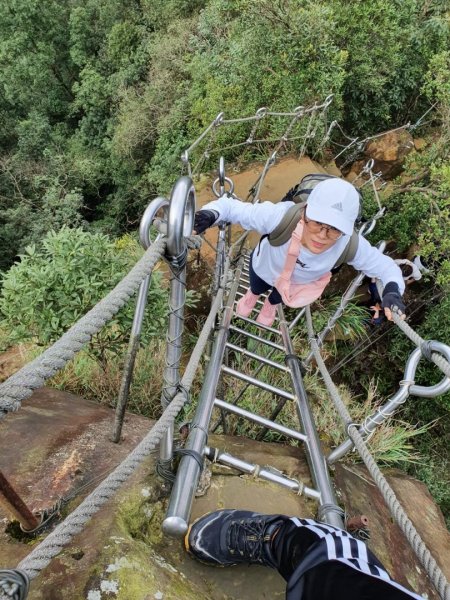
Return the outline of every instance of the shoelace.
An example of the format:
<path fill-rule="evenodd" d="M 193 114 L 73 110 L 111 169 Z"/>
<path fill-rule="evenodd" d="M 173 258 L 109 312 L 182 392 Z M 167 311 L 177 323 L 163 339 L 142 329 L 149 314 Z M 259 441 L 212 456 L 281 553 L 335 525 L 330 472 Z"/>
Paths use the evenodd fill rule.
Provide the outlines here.
<path fill-rule="evenodd" d="M 261 521 L 250 521 L 247 519 L 244 521 L 235 521 L 231 523 L 228 532 L 228 547 L 231 553 L 237 552 L 242 556 L 247 556 L 250 560 L 265 563 L 266 561 L 263 550 L 264 548 L 264 542 L 270 542 L 271 535 L 265 535 L 265 523 Z"/>

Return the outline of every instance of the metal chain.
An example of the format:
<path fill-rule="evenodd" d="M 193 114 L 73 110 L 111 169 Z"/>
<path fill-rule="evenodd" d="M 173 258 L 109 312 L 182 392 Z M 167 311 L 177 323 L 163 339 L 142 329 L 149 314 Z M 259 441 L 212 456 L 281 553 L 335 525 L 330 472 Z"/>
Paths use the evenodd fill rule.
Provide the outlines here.
<path fill-rule="evenodd" d="M 354 423 L 329 373 L 320 353 L 313 328 L 310 309 L 308 305 L 306 315 L 309 340 L 319 369 L 336 408 L 345 426 L 348 435 L 353 442 L 384 498 L 393 516 L 405 535 L 412 548 L 424 567 L 443 600 L 450 600 L 450 586 L 441 570 L 401 505 L 394 492 L 377 465 L 358 430 L 358 425 Z"/>

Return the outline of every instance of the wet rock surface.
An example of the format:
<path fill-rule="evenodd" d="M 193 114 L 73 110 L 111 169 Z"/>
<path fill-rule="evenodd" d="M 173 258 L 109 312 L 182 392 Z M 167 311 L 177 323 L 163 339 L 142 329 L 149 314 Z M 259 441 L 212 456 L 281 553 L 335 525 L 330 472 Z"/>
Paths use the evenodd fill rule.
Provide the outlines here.
<path fill-rule="evenodd" d="M 168 499 L 168 486 L 154 475 L 154 457 L 149 457 L 116 496 L 101 509 L 63 551 L 32 583 L 29 598 L 33 600 L 85 599 L 156 600 L 185 598 L 189 600 L 234 600 L 284 598 L 284 582 L 278 574 L 268 568 L 244 566 L 220 569 L 202 565 L 188 556 L 181 540 L 165 537 L 161 530 Z M 117 446 L 108 441 L 114 411 L 69 394 L 44 388 L 34 394 L 17 414 L 9 415 L 1 425 L 0 464 L 31 506 L 45 505 L 61 494 L 75 493 L 69 509 L 73 509 L 93 487 L 81 488 L 85 484 L 103 477 L 120 462 L 148 431 L 153 422 L 135 415 L 128 415 L 124 431 L 125 442 Z M 363 513 L 369 517 L 371 533 L 370 547 L 398 580 L 431 598 L 437 598 L 424 573 L 384 505 L 379 493 L 362 466 L 337 466 L 335 473 L 340 502 L 351 516 Z M 315 516 L 315 506 L 312 502 L 287 490 L 219 465 L 210 465 L 211 476 L 207 478 L 202 494 L 194 502 L 192 519 L 217 508 L 237 508 L 304 516 Z M 423 485 L 393 469 L 389 474 L 389 480 L 412 520 L 449 576 L 448 567 L 444 562 L 450 551 L 450 537 L 444 526 L 442 516 Z M 308 469 L 302 451 L 298 447 L 264 443 L 227 436 L 210 436 L 209 444 L 255 464 L 272 466 L 311 486 Z M 0 534 L 1 567 L 15 567 L 39 540 L 19 541 L 4 532 L 9 516 L 0 507 L 0 517 L 4 525 Z M 82 470 L 83 478 L 75 472 Z"/>
<path fill-rule="evenodd" d="M 368 143 L 364 151 L 366 158 L 373 158 L 375 162 L 373 172 L 381 171 L 383 176 L 392 178 L 401 172 L 404 158 L 415 149 L 414 140 L 410 133 L 405 130 L 399 130 L 390 132 L 375 138 Z"/>

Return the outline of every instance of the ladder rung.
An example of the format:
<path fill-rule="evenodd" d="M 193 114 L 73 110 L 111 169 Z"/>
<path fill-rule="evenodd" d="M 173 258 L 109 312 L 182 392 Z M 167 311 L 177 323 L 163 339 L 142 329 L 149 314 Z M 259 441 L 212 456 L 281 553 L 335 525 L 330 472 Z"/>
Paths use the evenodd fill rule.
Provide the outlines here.
<path fill-rule="evenodd" d="M 240 334 L 242 334 L 250 338 L 270 346 L 285 353 L 285 348 L 281 345 L 266 339 L 260 337 L 254 334 L 252 334 L 242 329 L 232 325 L 230 325 L 229 328 L 230 330 Z"/>
<path fill-rule="evenodd" d="M 255 414 L 240 407 L 221 400 L 216 398 L 214 404 L 216 407 L 224 410 L 230 413 L 238 415 L 247 419 L 284 435 L 303 442 L 307 442 L 307 437 L 303 434 L 272 421 L 271 420 Z"/>
<path fill-rule="evenodd" d="M 245 374 L 241 372 L 226 366 L 222 364 L 221 370 L 225 373 L 232 376 L 242 380 L 281 397 L 291 400 L 295 400 L 296 398 L 294 395 L 286 391 L 266 383 L 262 382 L 255 378 Z"/>
<path fill-rule="evenodd" d="M 287 372 L 289 372 L 289 368 L 274 361 L 265 357 L 261 356 L 246 349 L 238 346 L 229 342 L 226 345 L 228 348 L 236 352 L 243 354 L 249 358 L 254 359 L 267 365 L 280 370 Z"/>
<path fill-rule="evenodd" d="M 321 493 L 313 488 L 306 486 L 302 486 L 299 481 L 289 478 L 280 471 L 269 466 L 264 467 L 244 461 L 225 452 L 218 451 L 205 445 L 204 452 L 210 459 L 241 471 L 245 473 L 251 474 L 256 477 L 277 483 L 297 493 L 301 490 L 304 495 L 317 501 L 321 502 Z"/>
<path fill-rule="evenodd" d="M 277 329 L 258 323 L 255 320 L 240 316 L 241 315 L 236 315 L 236 317 L 250 324 L 258 327 L 264 330 L 281 336 L 281 332 Z"/>

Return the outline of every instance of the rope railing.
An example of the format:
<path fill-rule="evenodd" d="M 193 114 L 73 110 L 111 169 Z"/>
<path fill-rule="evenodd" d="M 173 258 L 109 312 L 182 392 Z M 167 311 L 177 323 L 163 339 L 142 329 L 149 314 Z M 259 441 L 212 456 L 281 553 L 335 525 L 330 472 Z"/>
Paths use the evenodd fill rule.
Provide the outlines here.
<path fill-rule="evenodd" d="M 276 147 L 269 154 L 274 158 L 285 144 L 292 141 L 302 139 L 300 158 L 304 154 L 308 140 L 315 138 L 317 134 L 320 121 L 323 119 L 324 125 L 324 132 L 327 131 L 326 117 L 328 108 L 332 101 L 334 95 L 330 94 L 324 101 L 307 107 L 301 106 L 296 107 L 293 111 L 283 112 L 270 111 L 264 107 L 260 108 L 252 115 L 244 117 L 225 119 L 223 112 L 219 113 L 192 144 L 182 153 L 181 159 L 187 170 L 187 174 L 191 177 L 198 174 L 200 168 L 212 153 L 235 149 L 244 146 L 253 146 L 263 143 L 276 143 Z M 218 128 L 225 126 L 245 124 L 251 124 L 251 129 L 243 141 L 239 141 L 216 150 L 211 147 L 215 138 Z M 261 139 L 255 138 L 257 130 L 263 120 L 269 118 L 290 119 L 283 133 L 275 138 L 270 137 Z M 307 119 L 305 130 L 300 131 L 300 135 L 291 135 L 295 127 L 305 116 Z M 199 151 L 203 141 L 206 145 L 194 165 L 190 163 L 194 151 Z M 273 164 L 274 160 L 267 166 L 266 171 Z"/>
<path fill-rule="evenodd" d="M 450 600 L 450 585 L 442 571 L 428 549 L 398 500 L 393 490 L 381 472 L 357 428 L 340 396 L 339 392 L 333 381 L 323 360 L 315 337 L 309 305 L 306 311 L 307 328 L 309 340 L 314 356 L 331 398 L 342 420 L 347 433 L 353 442 L 368 470 L 384 498 L 395 520 L 405 535 L 412 548 L 424 567 L 437 590 L 442 600 Z"/>
<path fill-rule="evenodd" d="M 392 312 L 394 322 L 399 328 L 421 351 L 424 356 L 432 362 L 448 377 L 450 377 L 450 362 L 444 358 L 442 354 L 432 351 L 429 340 L 424 340 L 418 333 L 413 330 L 409 324 L 398 315 L 396 308 L 394 308 Z"/>
<path fill-rule="evenodd" d="M 167 400 L 168 404 L 159 420 L 131 454 L 41 543 L 19 564 L 17 570 L 0 570 L 0 598 L 26 598 L 28 580 L 34 578 L 84 526 L 89 520 L 111 497 L 161 441 L 188 399 L 190 389 L 217 315 L 221 307 L 233 253 L 249 234 L 245 232 L 229 249 L 219 289 L 180 383 Z M 163 237 L 154 242 L 126 277 L 103 299 L 73 326 L 54 344 L 41 355 L 0 385 L 0 421 L 8 412 L 18 410 L 22 402 L 57 372 L 124 306 L 145 278 L 150 276 L 156 264 L 166 252 L 167 239 Z M 221 112 L 181 157 L 191 176 L 190 154 L 204 140 L 208 143 L 194 170 L 208 158 L 217 128 L 223 125 L 252 122 L 251 132 L 244 144 L 256 143 L 254 137 L 260 122 L 266 117 L 289 117 L 290 122 L 266 162 L 262 173 L 251 190 L 252 202 L 257 203 L 265 176 L 276 160 L 277 154 L 289 140 L 302 139 L 301 156 L 305 151 L 308 140 L 316 136 L 320 118 L 324 119 L 325 139 L 319 144 L 318 150 L 329 140 L 334 126 L 344 133 L 336 120 L 327 130 L 326 113 L 332 99 L 330 95 L 324 102 L 307 108 L 300 106 L 292 112 L 280 113 L 261 108 L 253 116 L 226 120 Z M 314 336 L 310 312 L 308 306 L 306 311 L 309 341 L 314 356 L 335 405 L 345 425 L 347 433 L 360 454 L 396 520 L 427 571 L 443 600 L 450 600 L 450 587 L 445 577 L 396 498 L 394 493 L 379 469 L 345 407 L 320 355 L 318 340 Z M 450 362 L 436 352 L 393 311 L 394 322 L 421 350 L 434 363 L 450 378 Z M 369 225 L 369 230 L 383 214 L 375 183 L 379 174 L 372 174 L 372 165 L 368 168 L 369 182 L 372 188 L 380 211 Z M 362 139 L 345 137 L 351 141 L 338 155 L 353 147 L 359 152 L 366 142 L 378 136 Z M 308 117 L 305 132 L 296 137 L 289 137 L 295 125 L 304 116 Z M 186 238 L 190 247 L 197 247 L 200 241 L 197 237 Z M 390 131 L 409 128 L 409 124 Z M 172 310 L 179 310 L 177 304 Z M 172 341 L 177 344 L 178 337 Z M 232 148 L 243 144 L 235 144 Z"/>
<path fill-rule="evenodd" d="M 135 292 L 144 278 L 152 273 L 153 269 L 164 253 L 166 243 L 165 239 L 160 239 L 146 251 L 144 255 L 114 289 L 75 324 L 56 342 L 39 356 L 10 377 L 0 385 L 0 420 L 9 412 L 19 410 L 22 401 L 30 396 L 37 389 L 43 386 L 45 382 L 65 366 L 90 340 L 126 303 Z"/>
<path fill-rule="evenodd" d="M 393 307 L 391 312 L 393 321 L 399 328 L 421 351 L 424 357 L 435 364 L 442 372 L 445 376 L 450 377 L 450 362 L 441 354 L 433 350 L 431 346 L 433 340 L 424 340 L 405 320 L 405 316 L 399 316 L 397 307 Z M 382 296 L 383 288 L 381 283 L 378 279 L 377 284 L 378 291 Z"/>
<path fill-rule="evenodd" d="M 105 504 L 151 452 L 155 449 L 178 414 L 188 400 L 191 387 L 217 314 L 222 306 L 224 290 L 227 280 L 230 261 L 227 260 L 221 286 L 193 350 L 180 384 L 180 389 L 151 430 L 132 452 L 127 457 L 79 506 L 24 559 L 19 564 L 16 570 L 6 570 L 0 571 L 0 600 L 12 597 L 2 595 L 2 590 L 11 580 L 15 581 L 14 574 L 18 572 L 25 582 L 36 577 L 75 535 L 80 532 L 93 515 Z M 26 598 L 24 595 L 17 598 Z"/>

